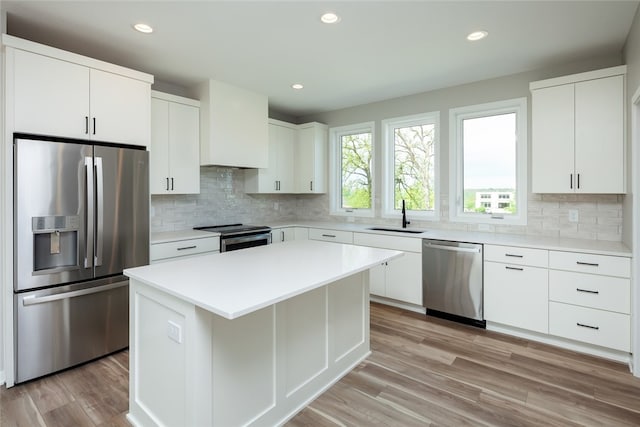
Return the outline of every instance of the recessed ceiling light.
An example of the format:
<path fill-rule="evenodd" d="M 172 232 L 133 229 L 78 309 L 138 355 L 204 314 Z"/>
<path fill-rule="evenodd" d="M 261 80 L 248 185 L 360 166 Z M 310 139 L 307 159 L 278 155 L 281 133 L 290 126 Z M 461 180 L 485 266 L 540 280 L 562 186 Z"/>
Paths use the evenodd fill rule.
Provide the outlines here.
<path fill-rule="evenodd" d="M 324 14 L 323 14 L 320 19 L 323 23 L 328 24 L 332 24 L 336 23 L 340 21 L 340 17 L 336 14 L 332 12 L 328 12 Z"/>
<path fill-rule="evenodd" d="M 140 32 L 148 34 L 153 32 L 153 28 L 150 26 L 146 24 L 142 23 L 138 23 L 133 26 L 135 30 L 139 31 Z"/>
<path fill-rule="evenodd" d="M 303 89 L 304 86 L 303 85 L 299 83 L 294 83 L 296 84 L 292 84 L 291 87 L 296 90 L 300 90 Z"/>
<path fill-rule="evenodd" d="M 477 41 L 483 39 L 488 36 L 488 32 L 483 30 L 479 30 L 481 31 L 475 31 L 471 33 L 467 36 L 467 40 L 472 41 Z"/>

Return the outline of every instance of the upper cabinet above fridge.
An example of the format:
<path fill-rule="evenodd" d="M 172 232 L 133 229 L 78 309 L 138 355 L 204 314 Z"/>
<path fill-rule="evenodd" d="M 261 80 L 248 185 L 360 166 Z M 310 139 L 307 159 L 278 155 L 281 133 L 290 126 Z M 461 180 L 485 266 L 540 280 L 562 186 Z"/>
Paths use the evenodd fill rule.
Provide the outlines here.
<path fill-rule="evenodd" d="M 530 83 L 532 95 L 532 193 L 564 193 L 625 194 L 625 119 L 624 96 L 626 65 Z"/>
<path fill-rule="evenodd" d="M 8 85 L 6 94 L 8 126 L 15 132 L 145 146 L 150 144 L 150 92 L 154 76 L 3 34 L 2 42 L 6 47 L 6 69 Z"/>

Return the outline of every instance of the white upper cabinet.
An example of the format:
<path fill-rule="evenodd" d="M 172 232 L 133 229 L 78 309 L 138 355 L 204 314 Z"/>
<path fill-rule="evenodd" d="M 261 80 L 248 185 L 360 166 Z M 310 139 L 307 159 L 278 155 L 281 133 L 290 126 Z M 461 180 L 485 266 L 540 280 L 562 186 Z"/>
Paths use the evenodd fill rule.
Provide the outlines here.
<path fill-rule="evenodd" d="M 327 125 L 315 122 L 304 124 L 298 126 L 298 140 L 296 146 L 295 169 L 296 167 L 296 193 L 302 193 L 318 194 L 326 192 L 326 177 L 328 129 Z"/>
<path fill-rule="evenodd" d="M 8 125 L 13 132 L 18 132 L 148 146 L 150 137 L 150 86 L 154 78 L 149 75 L 68 52 L 9 36 L 3 34 L 3 42 L 6 46 L 7 94 L 6 92 Z"/>
<path fill-rule="evenodd" d="M 201 165 L 213 165 L 252 168 L 267 168 L 269 155 L 268 120 L 268 97 L 215 80 L 210 80 L 198 86 L 197 91 L 201 103 L 200 110 L 201 117 L 200 124 L 201 151 L 200 156 Z"/>
<path fill-rule="evenodd" d="M 607 193 L 620 194 L 625 192 L 624 77 L 626 65 L 607 69 L 531 83 L 532 101 L 532 191 L 536 193 Z"/>
<path fill-rule="evenodd" d="M 294 148 L 296 141 L 296 130 L 295 126 L 279 121 L 270 119 L 268 127 L 269 131 L 269 158 L 268 167 L 257 169 L 249 169 L 245 171 L 245 191 L 248 193 L 292 193 L 294 190 Z"/>
<path fill-rule="evenodd" d="M 320 123 L 311 123 L 296 125 L 277 120 L 269 119 L 269 162 L 268 167 L 259 169 L 252 169 L 245 171 L 245 192 L 250 193 L 300 193 L 317 194 L 326 192 L 327 134 L 327 126 Z"/>
<path fill-rule="evenodd" d="M 150 194 L 196 194 L 200 192 L 199 132 L 199 102 L 194 100 L 152 91 L 151 118 L 150 173 Z"/>

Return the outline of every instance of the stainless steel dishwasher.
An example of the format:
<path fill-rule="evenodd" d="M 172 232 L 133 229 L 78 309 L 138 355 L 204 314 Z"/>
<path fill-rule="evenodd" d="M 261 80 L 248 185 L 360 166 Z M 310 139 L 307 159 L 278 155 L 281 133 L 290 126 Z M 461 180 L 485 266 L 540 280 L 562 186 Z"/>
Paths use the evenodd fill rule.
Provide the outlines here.
<path fill-rule="evenodd" d="M 463 242 L 423 239 L 422 250 L 423 305 L 427 308 L 427 314 L 478 326 L 485 327 L 483 311 L 483 245 Z"/>

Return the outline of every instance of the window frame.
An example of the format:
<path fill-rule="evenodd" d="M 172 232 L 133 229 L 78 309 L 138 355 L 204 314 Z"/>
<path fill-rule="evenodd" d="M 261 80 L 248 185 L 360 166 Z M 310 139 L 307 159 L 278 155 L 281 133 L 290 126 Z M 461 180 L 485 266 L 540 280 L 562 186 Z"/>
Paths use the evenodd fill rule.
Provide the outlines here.
<path fill-rule="evenodd" d="M 376 185 L 375 174 L 375 136 L 375 121 L 366 122 L 329 128 L 330 142 L 330 162 L 329 175 L 330 215 L 341 216 L 366 217 L 374 217 L 375 211 L 375 189 Z M 348 209 L 342 208 L 341 203 L 342 194 L 341 163 L 342 156 L 340 140 L 342 136 L 347 135 L 356 134 L 359 133 L 371 133 L 371 209 Z"/>
<path fill-rule="evenodd" d="M 407 216 L 417 220 L 440 220 L 440 214 L 440 111 L 434 111 L 425 113 L 386 119 L 382 121 L 381 125 L 383 136 L 382 194 L 382 207 L 381 217 L 386 218 L 397 218 L 401 213 L 401 209 L 395 209 L 394 203 L 395 163 L 395 128 L 429 124 L 434 124 L 434 211 L 425 211 L 407 210 Z"/>
<path fill-rule="evenodd" d="M 528 112 L 527 107 L 527 97 L 521 97 L 507 100 L 473 105 L 449 109 L 449 115 L 450 165 L 449 190 L 449 216 L 451 222 L 459 222 L 498 225 L 527 225 L 527 205 L 528 193 L 527 170 L 527 133 Z M 462 129 L 463 120 L 468 119 L 479 118 L 510 113 L 516 113 L 516 197 L 509 200 L 515 200 L 518 214 L 501 216 L 478 213 L 464 212 L 463 152 Z"/>

